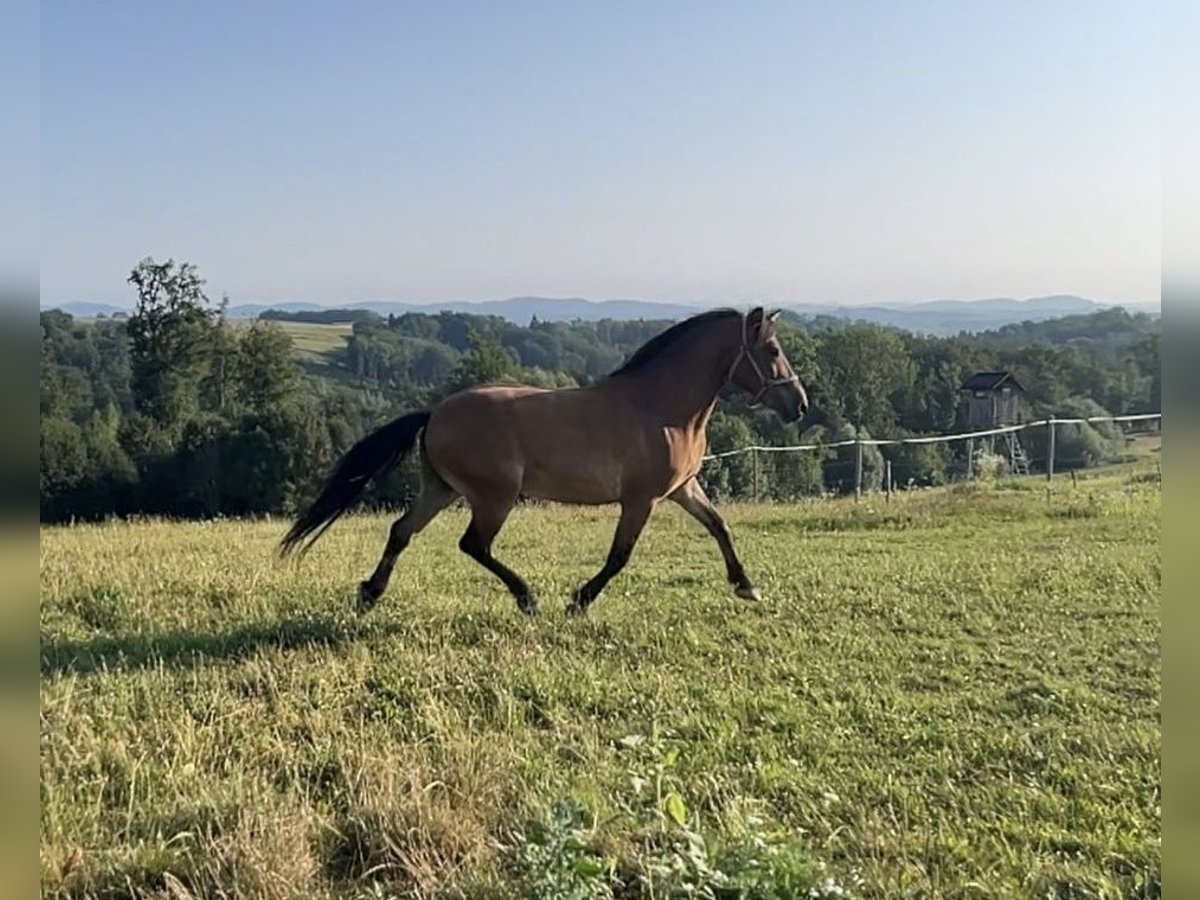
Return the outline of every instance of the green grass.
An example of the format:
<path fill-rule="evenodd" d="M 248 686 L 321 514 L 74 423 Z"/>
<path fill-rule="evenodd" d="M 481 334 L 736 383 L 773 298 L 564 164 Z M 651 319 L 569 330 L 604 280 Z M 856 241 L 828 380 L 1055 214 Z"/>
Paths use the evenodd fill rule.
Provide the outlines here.
<path fill-rule="evenodd" d="M 540 620 L 524 622 L 499 583 L 454 548 L 466 514 L 454 509 L 436 521 L 405 554 L 382 604 L 361 622 L 349 610 L 354 585 L 374 566 L 388 520 L 364 515 L 339 522 L 299 567 L 271 558 L 285 522 L 145 523 L 44 529 L 41 553 L 41 863 L 44 897 L 685 896 L 778 896 L 951 897 L 1158 897 L 1160 861 L 1159 484 L 1125 470 L 1045 491 L 973 486 L 869 500 L 725 508 L 739 550 L 766 597 L 758 606 L 731 597 L 712 539 L 672 506 L 658 510 L 629 564 L 582 621 L 564 619 L 562 602 L 602 561 L 615 522 L 613 509 L 520 508 L 501 535 L 496 554 L 530 579 L 544 601 Z"/>
<path fill-rule="evenodd" d="M 323 355 L 331 352 L 343 350 L 352 332 L 352 326 L 348 323 L 323 324 L 282 321 L 280 325 L 292 338 L 295 349 L 302 354 Z"/>
<path fill-rule="evenodd" d="M 304 363 L 319 365 L 329 364 L 332 358 L 345 349 L 352 334 L 352 325 L 348 323 L 335 323 L 329 324 L 271 320 L 292 338 L 294 352 L 299 360 Z M 231 320 L 235 327 L 248 327 L 257 320 Z"/>

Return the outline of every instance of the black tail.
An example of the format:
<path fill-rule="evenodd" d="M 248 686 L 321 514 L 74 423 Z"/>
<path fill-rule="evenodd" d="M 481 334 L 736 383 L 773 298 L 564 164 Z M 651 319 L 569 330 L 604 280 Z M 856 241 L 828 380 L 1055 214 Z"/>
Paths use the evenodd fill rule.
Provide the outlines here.
<path fill-rule="evenodd" d="M 330 526 L 362 497 L 370 480 L 383 474 L 398 464 L 415 445 L 418 434 L 430 419 L 430 411 L 421 411 L 400 417 L 362 438 L 342 458 L 320 494 L 305 513 L 300 516 L 280 543 L 280 554 L 286 556 L 310 535 L 315 534 L 301 552 L 302 556 Z"/>

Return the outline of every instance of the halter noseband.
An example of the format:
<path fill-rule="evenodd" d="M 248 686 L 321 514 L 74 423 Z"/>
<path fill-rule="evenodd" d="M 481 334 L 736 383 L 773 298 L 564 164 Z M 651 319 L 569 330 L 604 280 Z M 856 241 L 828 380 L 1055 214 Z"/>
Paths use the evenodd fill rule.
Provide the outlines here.
<path fill-rule="evenodd" d="M 743 316 L 742 321 L 741 348 L 730 370 L 730 380 L 744 356 L 748 360 L 761 383 L 759 390 L 747 402 L 747 407 L 754 408 L 760 405 L 764 396 L 771 388 L 799 382 L 799 378 L 794 372 L 789 376 L 782 376 L 769 379 L 764 373 L 751 352 L 751 347 L 748 337 L 749 316 Z"/>

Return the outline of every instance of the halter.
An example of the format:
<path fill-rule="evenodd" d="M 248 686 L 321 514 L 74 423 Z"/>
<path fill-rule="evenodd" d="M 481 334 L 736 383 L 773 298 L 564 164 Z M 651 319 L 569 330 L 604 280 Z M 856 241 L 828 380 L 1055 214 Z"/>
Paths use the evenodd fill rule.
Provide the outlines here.
<path fill-rule="evenodd" d="M 743 316 L 742 323 L 741 348 L 729 372 L 730 380 L 744 356 L 748 360 L 761 383 L 761 387 L 747 402 L 748 408 L 754 408 L 760 405 L 764 396 L 771 388 L 799 382 L 799 377 L 794 372 L 789 376 L 782 376 L 768 379 L 751 352 L 751 347 L 748 337 L 748 328 L 749 320 L 748 316 Z"/>

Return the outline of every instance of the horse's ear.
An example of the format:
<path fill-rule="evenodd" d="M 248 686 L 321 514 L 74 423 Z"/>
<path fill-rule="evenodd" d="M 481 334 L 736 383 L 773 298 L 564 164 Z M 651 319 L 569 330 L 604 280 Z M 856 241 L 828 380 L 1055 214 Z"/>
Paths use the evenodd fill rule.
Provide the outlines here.
<path fill-rule="evenodd" d="M 782 309 L 775 309 L 767 315 L 767 320 L 772 324 L 776 322 L 782 313 Z"/>
<path fill-rule="evenodd" d="M 750 334 L 755 335 L 756 342 L 765 340 L 769 335 L 770 326 L 773 320 L 766 313 L 762 306 L 753 308 L 747 317 L 748 330 Z"/>

